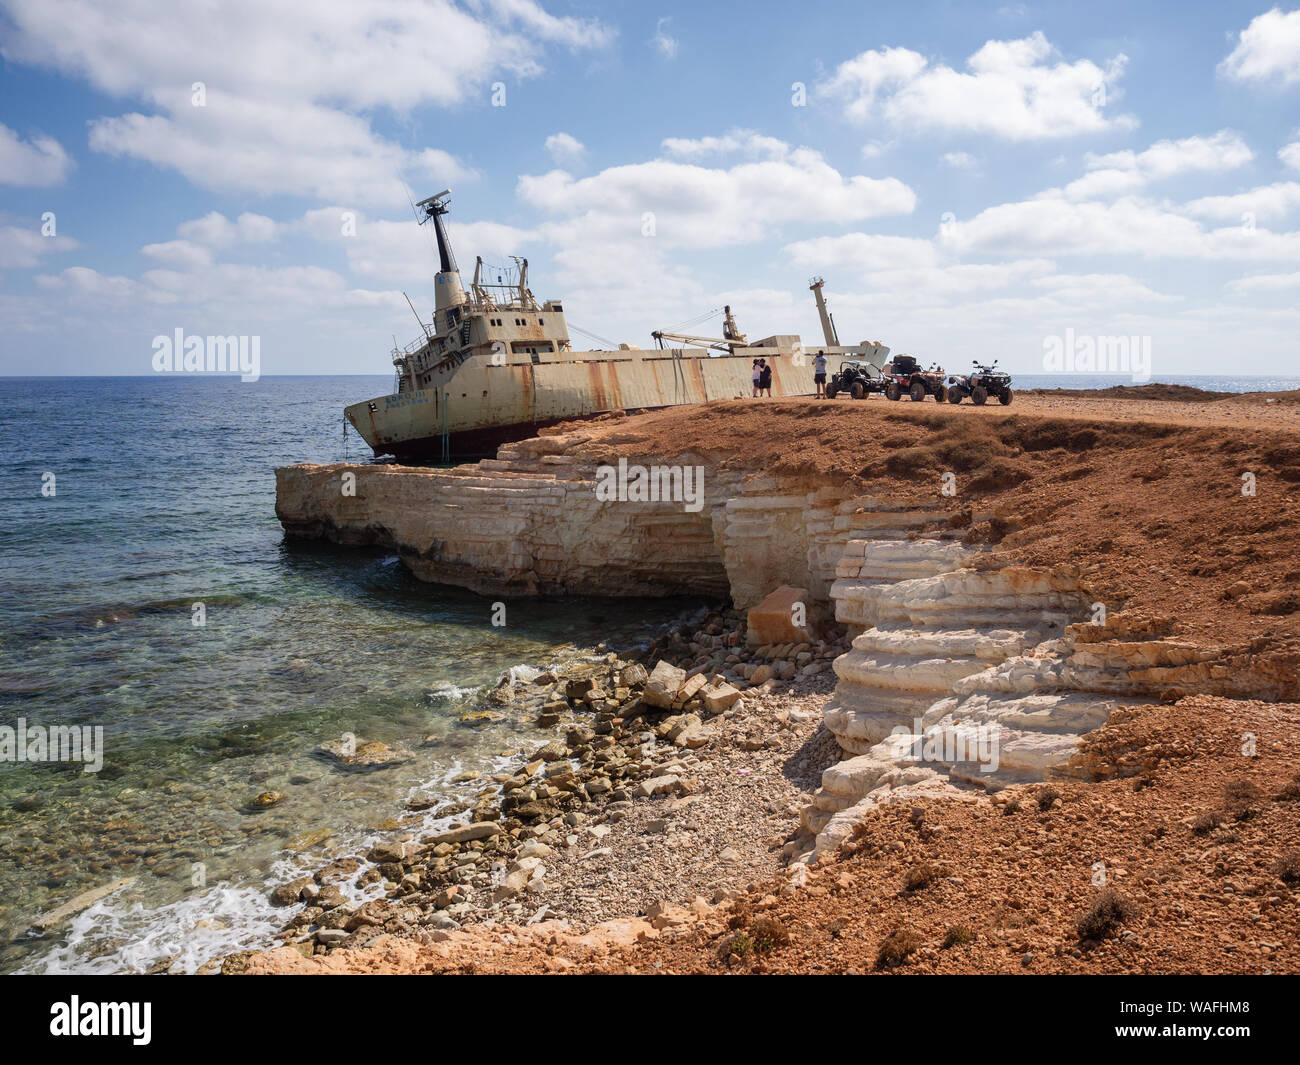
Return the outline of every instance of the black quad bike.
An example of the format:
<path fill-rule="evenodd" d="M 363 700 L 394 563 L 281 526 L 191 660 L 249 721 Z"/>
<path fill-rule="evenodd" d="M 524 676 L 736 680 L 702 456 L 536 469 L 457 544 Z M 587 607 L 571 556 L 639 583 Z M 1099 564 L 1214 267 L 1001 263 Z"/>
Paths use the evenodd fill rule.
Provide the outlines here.
<path fill-rule="evenodd" d="M 922 370 L 912 355 L 893 356 L 892 362 L 886 365 L 882 379 L 886 396 L 890 400 L 897 401 L 906 393 L 913 401 L 922 402 L 928 395 L 933 395 L 937 402 L 942 403 L 946 397 L 942 367 L 932 366 L 926 370 Z"/>
<path fill-rule="evenodd" d="M 947 397 L 950 403 L 959 404 L 963 398 L 969 396 L 975 405 L 984 405 L 990 397 L 996 397 L 1002 405 L 1008 405 L 1012 402 L 1013 394 L 1010 375 L 1003 371 L 997 370 L 997 360 L 990 366 L 974 362 L 974 370 L 967 376 L 950 376 Z"/>
<path fill-rule="evenodd" d="M 839 371 L 833 374 L 825 389 L 826 397 L 834 399 L 840 392 L 846 392 L 854 399 L 860 399 L 870 393 L 882 391 L 884 387 L 879 369 L 871 363 L 864 360 L 852 360 L 846 359 L 842 363 Z"/>

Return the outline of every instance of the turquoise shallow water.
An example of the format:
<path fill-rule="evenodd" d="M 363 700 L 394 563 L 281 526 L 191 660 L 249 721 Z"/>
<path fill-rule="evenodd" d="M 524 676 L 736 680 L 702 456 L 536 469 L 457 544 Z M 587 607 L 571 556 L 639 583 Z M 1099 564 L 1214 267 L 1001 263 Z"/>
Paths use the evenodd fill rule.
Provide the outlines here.
<path fill-rule="evenodd" d="M 631 643 L 692 604 L 676 602 L 511 601 L 505 629 L 490 625 L 490 601 L 461 590 L 420 584 L 386 553 L 286 544 L 274 515 L 274 466 L 342 458 L 341 406 L 388 389 L 389 377 L 269 378 L 250 384 L 219 378 L 0 380 L 0 430 L 18 453 L 0 474 L 4 503 L 0 550 L 0 725 L 85 725 L 104 728 L 104 766 L 97 774 L 69 764 L 0 762 L 0 970 L 142 971 L 156 966 L 190 972 L 215 954 L 265 940 L 278 918 L 263 901 L 265 886 L 389 827 L 412 793 L 452 794 L 451 776 L 466 768 L 490 768 L 495 758 L 538 736 L 530 722 L 509 720 L 478 729 L 459 722 L 506 669 L 589 654 L 597 642 Z M 341 772 L 313 755 L 316 745 L 344 734 L 410 745 L 416 757 L 407 765 L 364 776 Z M 25 935 L 33 917 L 119 877 L 135 881 L 52 934 Z M 267 812 L 250 812 L 249 799 L 271 788 L 288 798 Z M 346 452 L 355 460 L 369 455 L 353 436 Z M 193 603 L 204 603 L 206 625 L 193 625 Z M 47 472 L 56 478 L 53 498 L 39 491 Z"/>

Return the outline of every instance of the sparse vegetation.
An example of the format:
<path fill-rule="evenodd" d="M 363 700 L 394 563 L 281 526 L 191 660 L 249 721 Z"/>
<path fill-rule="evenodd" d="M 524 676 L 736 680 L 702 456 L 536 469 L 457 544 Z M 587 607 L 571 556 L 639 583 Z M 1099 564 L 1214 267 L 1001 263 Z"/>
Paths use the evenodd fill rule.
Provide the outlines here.
<path fill-rule="evenodd" d="M 1012 798 L 1003 804 L 1002 811 L 1004 816 L 1008 816 L 1017 813 L 1022 809 L 1019 799 Z"/>
<path fill-rule="evenodd" d="M 1100 940 L 1134 917 L 1138 911 L 1136 905 L 1113 888 L 1107 888 L 1098 894 L 1089 908 L 1075 923 L 1080 940 Z"/>
<path fill-rule="evenodd" d="M 922 939 L 916 932 L 902 928 L 895 928 L 882 942 L 876 960 L 876 969 L 892 968 L 903 964 L 922 944 Z"/>
<path fill-rule="evenodd" d="M 1261 789 L 1254 783 L 1245 779 L 1229 781 L 1224 790 L 1226 812 L 1236 820 L 1247 820 L 1257 814 L 1259 804 L 1264 797 Z"/>
<path fill-rule="evenodd" d="M 751 954 L 764 954 L 788 945 L 790 941 L 789 932 L 778 918 L 766 914 L 755 916 L 750 907 L 743 903 L 728 919 L 728 926 L 735 934 L 724 941 L 721 948 L 723 960 L 733 956 L 741 957 Z"/>
<path fill-rule="evenodd" d="M 1296 773 L 1281 789 L 1276 797 L 1276 801 L 1300 801 L 1300 773 Z"/>
<path fill-rule="evenodd" d="M 1294 850 L 1288 850 L 1281 855 L 1273 866 L 1273 873 L 1281 880 L 1288 884 L 1300 883 L 1300 851 Z"/>
<path fill-rule="evenodd" d="M 1224 823 L 1225 819 L 1224 815 L 1218 811 L 1207 811 L 1199 816 L 1194 822 L 1192 828 L 1193 833 L 1197 835 L 1206 835 Z"/>
<path fill-rule="evenodd" d="M 958 925 L 948 928 L 942 945 L 944 949 L 951 949 L 958 946 L 964 946 L 973 941 L 973 935 L 967 927 Z"/>
<path fill-rule="evenodd" d="M 904 889 L 909 892 L 919 891 L 929 886 L 944 875 L 942 869 L 930 862 L 924 862 L 911 866 L 907 871 L 904 878 Z"/>
<path fill-rule="evenodd" d="M 750 925 L 748 933 L 756 953 L 768 953 L 788 945 L 790 941 L 789 932 L 781 921 L 774 917 L 766 915 L 753 920 Z"/>
<path fill-rule="evenodd" d="M 1058 790 L 1050 786 L 1040 789 L 1037 793 L 1036 798 L 1038 809 L 1042 812 L 1046 812 L 1050 810 L 1060 798 L 1060 794 Z"/>
<path fill-rule="evenodd" d="M 754 943 L 746 933 L 742 931 L 726 939 L 720 949 L 720 955 L 724 961 L 734 958 L 742 959 L 754 953 Z"/>

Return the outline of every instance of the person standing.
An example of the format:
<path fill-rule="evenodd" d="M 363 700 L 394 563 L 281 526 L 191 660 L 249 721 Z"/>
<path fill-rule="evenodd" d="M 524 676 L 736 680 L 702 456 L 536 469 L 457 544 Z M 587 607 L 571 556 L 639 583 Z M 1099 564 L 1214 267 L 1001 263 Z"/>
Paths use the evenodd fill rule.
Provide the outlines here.
<path fill-rule="evenodd" d="M 761 370 L 760 377 L 760 393 L 771 399 L 772 367 L 768 365 L 764 359 L 759 360 Z"/>
<path fill-rule="evenodd" d="M 814 381 L 816 388 L 816 396 L 819 398 L 825 398 L 825 392 L 827 361 L 824 351 L 819 350 L 814 359 Z"/>
<path fill-rule="evenodd" d="M 760 394 L 760 386 L 762 375 L 761 364 L 761 360 L 756 358 L 752 362 L 752 383 L 753 385 L 752 398 L 758 398 Z"/>

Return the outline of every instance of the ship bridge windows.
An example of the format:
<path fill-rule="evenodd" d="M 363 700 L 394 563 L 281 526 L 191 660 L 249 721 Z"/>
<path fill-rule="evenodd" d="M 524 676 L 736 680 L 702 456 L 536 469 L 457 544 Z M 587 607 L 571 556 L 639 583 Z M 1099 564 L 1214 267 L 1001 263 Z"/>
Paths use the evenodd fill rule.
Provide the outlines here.
<path fill-rule="evenodd" d="M 528 354 L 534 357 L 533 362 L 539 361 L 535 356 L 541 353 L 549 353 L 555 350 L 554 342 L 547 340 L 530 340 L 528 341 L 516 341 L 511 344 L 511 352 L 516 353 Z"/>

